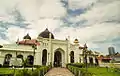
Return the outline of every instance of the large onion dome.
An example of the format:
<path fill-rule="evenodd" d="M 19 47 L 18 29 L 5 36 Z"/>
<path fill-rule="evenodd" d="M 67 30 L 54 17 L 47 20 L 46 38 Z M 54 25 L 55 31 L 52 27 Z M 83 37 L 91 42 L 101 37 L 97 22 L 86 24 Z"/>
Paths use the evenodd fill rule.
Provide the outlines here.
<path fill-rule="evenodd" d="M 28 33 L 27 35 L 23 37 L 23 39 L 27 39 L 31 40 L 31 38 Z"/>
<path fill-rule="evenodd" d="M 51 33 L 51 38 L 54 39 L 54 35 L 46 28 L 43 32 L 40 33 L 38 37 L 49 38 L 49 34 Z"/>

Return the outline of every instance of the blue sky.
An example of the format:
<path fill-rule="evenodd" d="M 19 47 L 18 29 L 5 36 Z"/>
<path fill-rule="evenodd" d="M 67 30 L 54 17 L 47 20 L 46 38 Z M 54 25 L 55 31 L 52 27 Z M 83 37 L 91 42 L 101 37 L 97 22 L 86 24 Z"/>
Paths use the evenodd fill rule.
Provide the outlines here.
<path fill-rule="evenodd" d="M 105 54 L 109 53 L 108 52 L 108 47 L 111 46 L 115 47 L 115 52 L 120 52 L 120 26 L 120 1 L 118 0 L 30 0 L 32 1 L 26 0 L 9 0 L 11 1 L 5 0 L 0 0 L 0 40 L 1 44 L 10 43 L 14 43 L 17 39 L 18 38 L 22 40 L 22 37 L 28 33 L 30 34 L 32 38 L 36 38 L 40 32 L 44 30 L 47 26 L 51 32 L 52 31 L 55 36 L 56 39 L 64 39 L 70 36 L 71 43 L 77 37 L 79 41 L 82 46 L 85 42 L 91 50 L 103 52 Z M 16 10 L 20 12 L 16 13 Z M 17 19 L 18 16 L 22 16 L 18 18 Z"/>

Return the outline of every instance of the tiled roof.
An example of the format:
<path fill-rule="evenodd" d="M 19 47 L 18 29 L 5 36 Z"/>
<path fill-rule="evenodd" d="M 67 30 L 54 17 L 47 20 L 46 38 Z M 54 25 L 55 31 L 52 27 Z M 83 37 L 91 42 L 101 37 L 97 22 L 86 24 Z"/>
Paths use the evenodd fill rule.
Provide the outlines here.
<path fill-rule="evenodd" d="M 31 40 L 26 40 L 18 41 L 17 44 L 26 45 L 40 45 L 40 44 L 37 40 L 33 39 Z"/>

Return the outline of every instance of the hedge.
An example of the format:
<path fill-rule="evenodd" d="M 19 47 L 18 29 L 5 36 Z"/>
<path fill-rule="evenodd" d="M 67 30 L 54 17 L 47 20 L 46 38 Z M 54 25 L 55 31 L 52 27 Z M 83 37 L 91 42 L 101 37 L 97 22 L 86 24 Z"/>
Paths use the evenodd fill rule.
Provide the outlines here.
<path fill-rule="evenodd" d="M 14 76 L 44 76 L 46 73 L 46 71 L 47 73 L 50 68 L 50 66 L 41 66 L 41 67 L 33 70 L 33 71 L 28 69 L 16 70 Z"/>
<path fill-rule="evenodd" d="M 70 65 L 81 68 L 85 68 L 86 64 L 82 63 L 68 63 L 66 66 Z M 97 64 L 93 64 L 87 63 L 87 67 L 95 67 L 96 65 Z"/>
<path fill-rule="evenodd" d="M 86 72 L 86 70 L 82 68 L 77 67 L 72 65 L 68 65 L 67 68 L 76 76 L 92 76 L 93 74 L 89 72 Z"/>
<path fill-rule="evenodd" d="M 87 68 L 87 71 L 86 68 L 80 68 L 75 65 L 72 65 L 68 64 L 67 67 L 75 76 L 120 76 L 120 69 L 114 68 L 106 68 L 102 67 L 104 68 L 100 67 L 93 67 Z"/>

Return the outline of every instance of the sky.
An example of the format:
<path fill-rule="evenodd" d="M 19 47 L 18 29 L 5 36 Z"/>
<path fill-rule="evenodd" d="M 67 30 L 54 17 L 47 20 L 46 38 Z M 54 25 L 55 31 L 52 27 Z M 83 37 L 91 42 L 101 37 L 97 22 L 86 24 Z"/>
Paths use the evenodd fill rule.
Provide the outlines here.
<path fill-rule="evenodd" d="M 36 38 L 40 32 L 44 31 L 46 27 L 47 28 L 53 33 L 56 39 L 60 39 L 64 40 L 69 37 L 72 44 L 75 38 L 79 39 L 80 45 L 84 45 L 86 43 L 88 47 L 90 50 L 99 51 L 103 53 L 103 54 L 107 54 L 108 52 L 108 47 L 112 46 L 113 47 L 114 47 L 116 52 L 120 52 L 120 9 L 120 0 L 8 0 L 0 0 L 0 40 L 1 44 L 15 43 L 19 37 L 20 41 L 28 32 L 32 38 Z"/>

